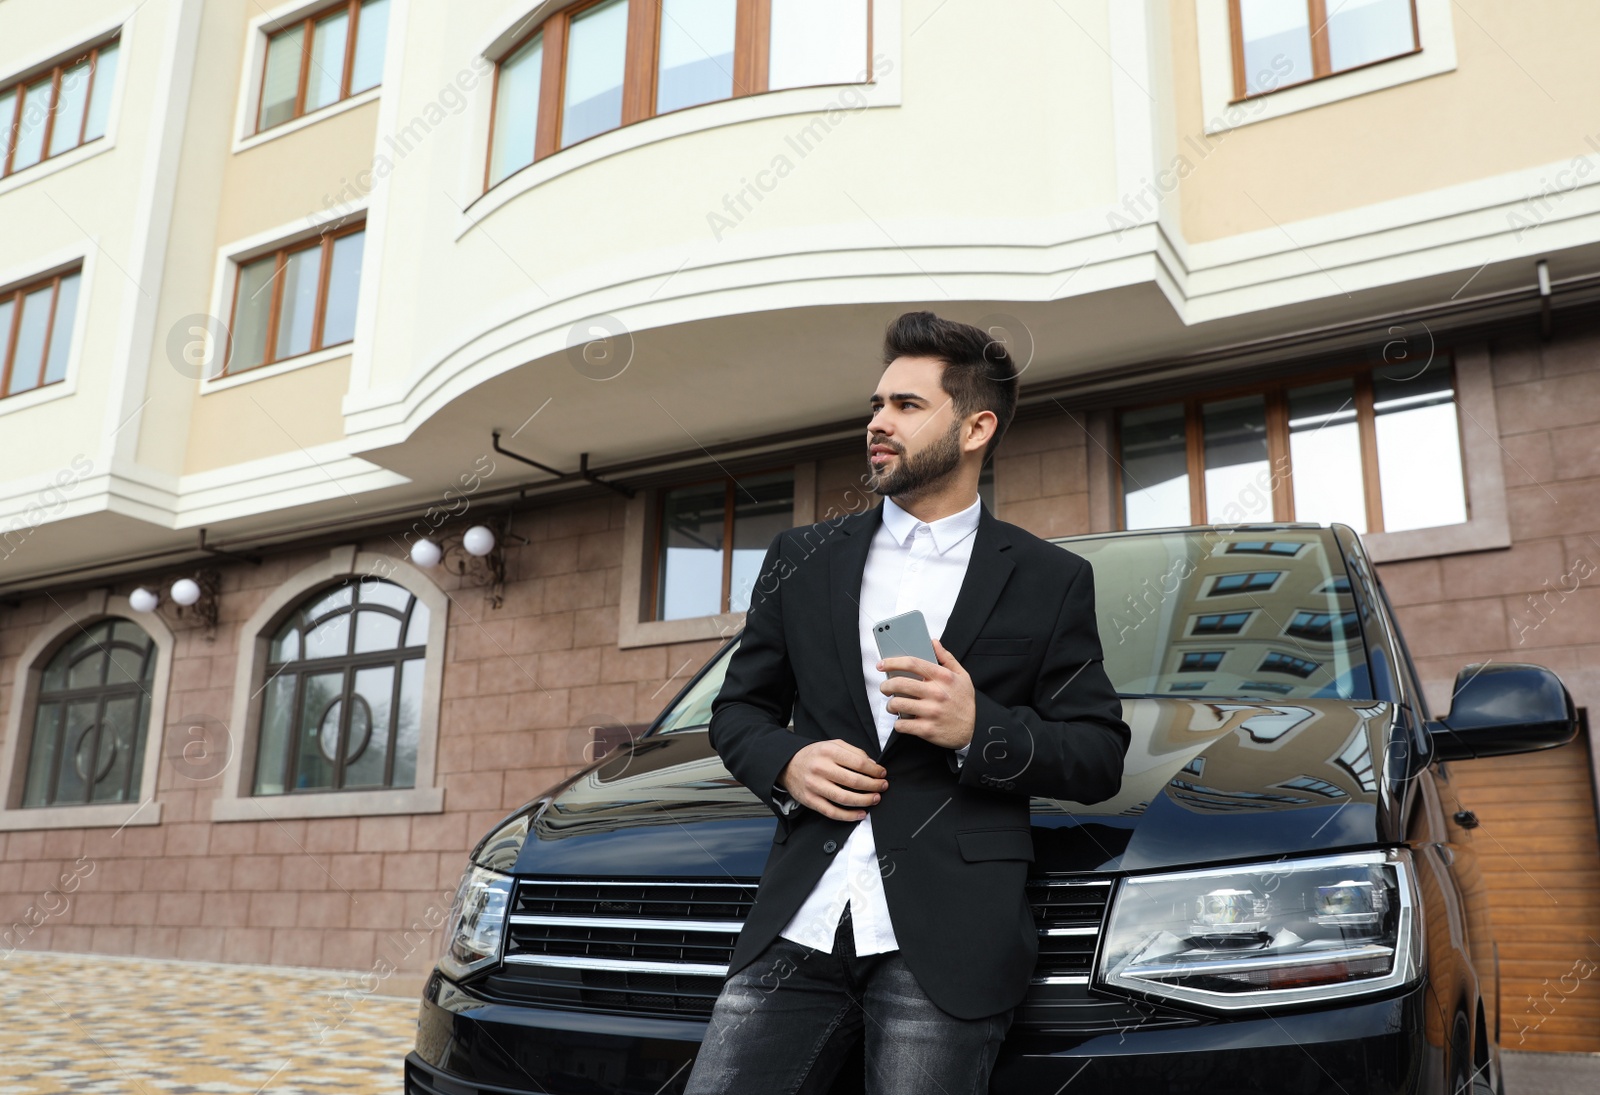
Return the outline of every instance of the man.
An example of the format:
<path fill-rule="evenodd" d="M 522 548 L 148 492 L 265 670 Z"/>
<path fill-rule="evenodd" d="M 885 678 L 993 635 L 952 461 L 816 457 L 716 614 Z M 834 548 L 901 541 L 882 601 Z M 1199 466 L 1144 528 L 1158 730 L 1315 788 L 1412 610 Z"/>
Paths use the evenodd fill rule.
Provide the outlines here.
<path fill-rule="evenodd" d="M 1015 412 L 1018 379 L 1007 350 L 976 327 L 914 311 L 890 324 L 867 429 L 868 485 L 885 501 L 834 526 L 789 529 L 772 540 L 708 727 L 709 739 L 733 776 L 768 804 L 779 818 L 771 852 L 686 1090 L 689 1094 L 825 1091 L 845 1052 L 862 1039 L 870 1093 L 983 1093 L 1015 1007 L 1027 990 L 1039 943 L 1023 885 L 1032 851 L 1029 795 L 1094 804 L 1118 793 L 1130 733 L 1101 661 L 1091 568 L 1085 560 L 993 516 L 977 497 L 978 478 Z M 872 624 L 913 609 L 923 612 L 938 660 L 878 656 Z"/>

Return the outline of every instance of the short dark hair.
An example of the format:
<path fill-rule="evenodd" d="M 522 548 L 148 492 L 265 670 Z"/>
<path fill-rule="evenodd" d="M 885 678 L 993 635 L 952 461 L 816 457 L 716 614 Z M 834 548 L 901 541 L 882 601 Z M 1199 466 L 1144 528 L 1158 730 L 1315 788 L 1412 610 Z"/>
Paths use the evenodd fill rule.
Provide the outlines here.
<path fill-rule="evenodd" d="M 979 327 L 938 317 L 932 312 L 922 311 L 901 314 L 886 330 L 883 353 L 885 367 L 901 356 L 933 358 L 945 363 L 940 382 L 950 397 L 958 420 L 983 409 L 995 413 L 998 425 L 984 452 L 985 462 L 991 457 L 1014 416 L 1018 398 L 1019 379 L 1015 364 L 1004 344 Z"/>

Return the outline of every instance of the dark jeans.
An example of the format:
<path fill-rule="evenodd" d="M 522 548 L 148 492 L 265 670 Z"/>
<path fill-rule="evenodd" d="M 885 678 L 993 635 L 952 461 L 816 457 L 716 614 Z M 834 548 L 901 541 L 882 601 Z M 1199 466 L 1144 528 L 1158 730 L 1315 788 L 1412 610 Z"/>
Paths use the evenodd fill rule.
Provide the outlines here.
<path fill-rule="evenodd" d="M 856 957 L 847 904 L 830 954 L 779 937 L 723 986 L 684 1095 L 788 1095 L 826 1091 L 847 1052 L 863 1037 L 867 1095 L 983 1095 L 1013 1011 L 970 1021 L 946 1013 L 926 997 L 898 951 Z"/>

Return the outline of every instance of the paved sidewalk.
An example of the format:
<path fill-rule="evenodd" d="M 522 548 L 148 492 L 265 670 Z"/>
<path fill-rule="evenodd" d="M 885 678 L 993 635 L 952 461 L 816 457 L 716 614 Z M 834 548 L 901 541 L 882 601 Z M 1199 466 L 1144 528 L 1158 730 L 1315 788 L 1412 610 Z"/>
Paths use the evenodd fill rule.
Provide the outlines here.
<path fill-rule="evenodd" d="M 312 1095 L 398 1095 L 402 1090 L 401 1061 L 413 1044 L 418 1001 L 363 992 L 357 976 L 335 971 L 158 960 L 109 956 L 17 951 L 0 963 L 0 1091 L 22 1095 L 102 1093 L 121 1095 Z"/>
<path fill-rule="evenodd" d="M 1502 1048 L 1501 1056 L 1506 1095 L 1591 1095 L 1600 1090 L 1600 1054 L 1517 1052 Z"/>
<path fill-rule="evenodd" d="M 353 976 L 339 971 L 20 951 L 0 961 L 0 1090 L 11 1095 L 398 1095 L 402 1090 L 401 1060 L 413 1045 L 418 1000 L 367 993 Z M 1502 1050 L 1507 1095 L 1589 1095 L 1600 1090 L 1600 1054 L 1546 1054 Z"/>

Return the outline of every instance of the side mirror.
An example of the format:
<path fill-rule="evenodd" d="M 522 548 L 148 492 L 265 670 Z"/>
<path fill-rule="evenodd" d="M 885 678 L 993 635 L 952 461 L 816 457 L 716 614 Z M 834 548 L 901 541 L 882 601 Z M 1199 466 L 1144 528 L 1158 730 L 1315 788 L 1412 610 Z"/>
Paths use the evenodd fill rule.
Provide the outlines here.
<path fill-rule="evenodd" d="M 1466 666 L 1458 673 L 1449 715 L 1430 724 L 1437 760 L 1462 760 L 1535 751 L 1572 742 L 1579 727 L 1573 699 L 1554 672 L 1533 664 L 1492 662 Z"/>

